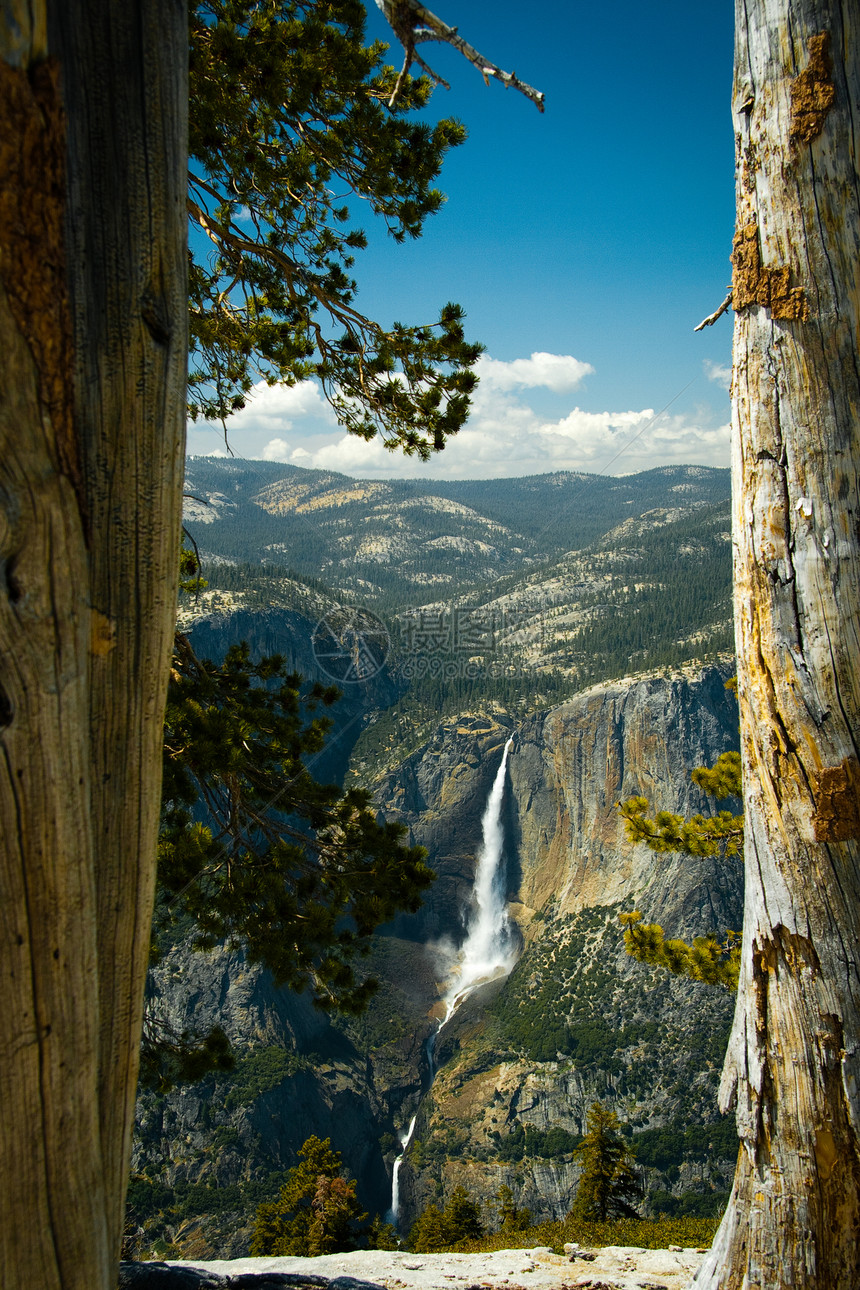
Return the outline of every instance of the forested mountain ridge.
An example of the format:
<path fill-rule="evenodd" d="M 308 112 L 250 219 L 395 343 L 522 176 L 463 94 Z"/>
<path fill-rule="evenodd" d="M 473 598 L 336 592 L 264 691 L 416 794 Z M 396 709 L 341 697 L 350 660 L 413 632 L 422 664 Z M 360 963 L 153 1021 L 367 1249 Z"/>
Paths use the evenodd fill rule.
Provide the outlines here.
<path fill-rule="evenodd" d="M 728 472 L 693 467 L 663 468 L 619 480 L 564 472 L 518 480 L 437 482 L 352 480 L 344 476 L 269 463 L 198 459 L 189 463 L 185 524 L 200 548 L 209 589 L 180 609 L 183 626 L 216 611 L 285 609 L 318 620 L 337 605 L 365 606 L 379 617 L 388 636 L 389 664 L 409 685 L 413 701 L 434 712 L 489 699 L 516 705 L 542 693 L 544 706 L 596 680 L 711 659 L 732 651 Z"/>
<path fill-rule="evenodd" d="M 463 594 L 594 544 L 625 522 L 657 507 L 682 509 L 727 501 L 729 491 L 728 471 L 696 467 L 667 467 L 620 478 L 566 472 L 490 481 L 355 480 L 343 475 L 273 463 L 217 458 L 191 458 L 187 466 L 185 523 L 208 558 L 285 567 L 305 578 L 322 578 L 333 590 L 389 611 Z"/>

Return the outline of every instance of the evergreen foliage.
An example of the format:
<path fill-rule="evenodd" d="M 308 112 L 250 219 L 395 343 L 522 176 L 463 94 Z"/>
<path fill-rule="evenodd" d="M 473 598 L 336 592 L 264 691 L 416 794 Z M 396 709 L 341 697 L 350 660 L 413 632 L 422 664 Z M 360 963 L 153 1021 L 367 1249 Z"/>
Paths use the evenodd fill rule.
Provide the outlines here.
<path fill-rule="evenodd" d="M 169 1184 L 160 1176 L 153 1178 L 146 1173 L 132 1173 L 127 1196 L 127 1233 L 130 1239 L 125 1257 L 181 1257 L 177 1247 L 170 1253 L 171 1233 L 186 1220 L 198 1218 L 202 1215 L 217 1216 L 221 1222 L 235 1228 L 251 1221 L 260 1203 L 275 1199 L 286 1178 L 286 1171 L 277 1170 L 238 1183 L 218 1186 L 208 1182 L 179 1180 Z M 230 1130 L 223 1129 L 221 1141 L 224 1146 Z"/>
<path fill-rule="evenodd" d="M 235 1065 L 235 1058 L 224 1030 L 217 1025 L 203 1036 L 188 1029 L 178 1032 L 149 1006 L 145 1010 L 140 1054 L 139 1081 L 141 1086 L 155 1089 L 163 1093 L 178 1085 L 196 1083 L 210 1071 L 231 1072 Z"/>
<path fill-rule="evenodd" d="M 450 1243 L 447 1229 L 442 1211 L 435 1204 L 431 1203 L 420 1214 L 410 1231 L 409 1242 L 411 1249 L 417 1252 L 435 1252 L 446 1248 Z"/>
<path fill-rule="evenodd" d="M 662 1215 L 655 1219 L 620 1218 L 603 1222 L 578 1220 L 568 1216 L 563 1222 L 553 1221 L 538 1224 L 518 1232 L 502 1231 L 484 1236 L 478 1240 L 461 1243 L 457 1249 L 463 1252 L 480 1252 L 507 1249 L 532 1249 L 536 1246 L 548 1246 L 560 1253 L 565 1242 L 574 1241 L 585 1247 L 628 1246 L 650 1249 L 665 1249 L 673 1245 L 692 1247 L 709 1245 L 719 1224 L 719 1218 L 691 1217 L 686 1213 L 675 1218 Z M 726 1193 L 712 1193 L 715 1200 L 724 1202 Z"/>
<path fill-rule="evenodd" d="M 484 1230 L 480 1217 L 479 1205 L 473 1201 L 463 1186 L 458 1185 L 453 1190 L 444 1211 L 445 1224 L 452 1244 L 463 1240 L 480 1238 Z"/>
<path fill-rule="evenodd" d="M 497 1210 L 500 1232 L 515 1232 L 528 1229 L 532 1224 L 532 1214 L 528 1208 L 519 1208 L 515 1205 L 513 1194 L 509 1186 L 502 1184 L 496 1194 Z"/>
<path fill-rule="evenodd" d="M 313 1136 L 306 1140 L 299 1152 L 301 1163 L 289 1171 L 276 1201 L 262 1204 L 257 1211 L 251 1246 L 251 1255 L 312 1256 L 352 1249 L 359 1243 L 355 1226 L 367 1218 L 356 1197 L 356 1182 L 343 1180 L 341 1154 L 331 1150 L 330 1139 L 321 1140 Z"/>
<path fill-rule="evenodd" d="M 433 91 L 430 80 L 405 78 L 395 106 L 388 105 L 398 76 L 383 60 L 385 44 L 364 45 L 365 10 L 360 0 L 195 0 L 190 11 L 189 213 L 194 229 L 190 267 L 190 414 L 222 420 L 243 406 L 255 379 L 292 384 L 309 377 L 318 378 L 341 423 L 351 432 L 426 459 L 465 423 L 480 347 L 465 340 L 460 306 L 447 303 L 431 325 L 386 327 L 362 314 L 355 304 L 354 254 L 366 245 L 365 233 L 354 223 L 352 204 L 365 203 L 397 243 L 420 235 L 425 218 L 439 209 L 445 197 L 434 185 L 447 150 L 465 141 L 465 127 L 450 118 L 431 126 L 417 116 Z"/>
<path fill-rule="evenodd" d="M 741 934 L 730 929 L 725 932 L 722 940 L 714 934 L 694 938 L 691 945 L 678 938 L 667 939 L 661 926 L 655 923 L 643 923 L 641 913 L 635 911 L 619 914 L 619 919 L 625 929 L 624 938 L 626 952 L 641 962 L 665 968 L 674 974 L 713 985 L 721 985 L 733 991 L 737 988 L 740 964 Z"/>
<path fill-rule="evenodd" d="M 378 822 L 365 792 L 317 784 L 304 762 L 321 748 L 329 723 L 313 713 L 317 705 L 332 703 L 338 691 L 315 686 L 303 699 L 298 676 L 286 674 L 282 658 L 274 656 L 252 663 L 247 645 L 232 647 L 221 665 L 196 658 L 186 638 L 177 634 L 175 663 L 166 711 L 162 831 L 160 844 L 157 925 L 162 930 L 172 922 L 192 919 L 196 946 L 207 949 L 222 941 L 245 947 L 251 961 L 263 962 L 279 983 L 300 991 L 312 985 L 315 1003 L 326 1009 L 361 1010 L 375 989 L 375 981 L 358 981 L 352 963 L 368 950 L 373 929 L 402 909 L 415 910 L 432 877 L 421 848 L 404 845 L 404 826 Z"/>
<path fill-rule="evenodd" d="M 526 1157 L 552 1159 L 572 1152 L 581 1140 L 579 1136 L 557 1126 L 545 1131 L 537 1129 L 533 1126 L 516 1123 L 507 1136 L 501 1140 L 498 1151 L 498 1160 L 517 1162 Z"/>
<path fill-rule="evenodd" d="M 463 1241 L 480 1239 L 484 1232 L 478 1204 L 472 1200 L 463 1186 L 458 1185 L 453 1190 L 443 1212 L 433 1203 L 425 1208 L 411 1229 L 409 1240 L 410 1247 L 417 1252 L 434 1252 Z"/>
<path fill-rule="evenodd" d="M 610 1218 L 624 1217 L 635 1218 L 640 1217 L 631 1203 L 641 1196 L 642 1189 L 633 1167 L 634 1153 L 619 1133 L 621 1127 L 616 1114 L 596 1100 L 589 1109 L 586 1135 L 575 1151 L 580 1156 L 583 1167 L 570 1217 L 586 1221 L 604 1221 Z"/>
<path fill-rule="evenodd" d="M 492 1011 L 503 1020 L 506 1036 L 527 1056 L 539 1061 L 556 1061 L 560 1056 L 571 1057 L 579 1068 L 597 1067 L 608 1072 L 620 1072 L 619 1051 L 656 1038 L 658 1027 L 654 1021 L 632 1021 L 616 1029 L 601 1015 L 582 1016 L 571 1022 L 565 1014 L 559 995 L 559 978 L 551 971 L 529 992 L 523 989 L 525 970 L 512 978 L 512 989 L 492 1004 Z M 558 1141 L 561 1150 L 572 1150 L 574 1144 L 569 1134 L 557 1129 L 543 1134 L 534 1129 L 523 1132 L 520 1159 L 523 1154 L 547 1155 L 559 1153 L 548 1149 L 548 1143 Z M 588 987 L 594 992 L 611 984 L 608 973 L 598 968 L 589 972 Z M 509 1137 L 512 1150 L 516 1141 L 515 1130 Z M 567 964 L 560 963 L 559 974 Z"/>
<path fill-rule="evenodd" d="M 280 1085 L 299 1071 L 308 1067 L 308 1059 L 275 1045 L 252 1048 L 237 1059 L 230 1075 L 229 1086 L 223 1098 L 224 1109 L 228 1111 L 236 1107 L 249 1106 L 259 1097 Z"/>
<path fill-rule="evenodd" d="M 646 816 L 649 804 L 645 797 L 634 796 L 619 805 L 619 812 L 625 820 L 627 836 L 634 843 L 643 842 L 653 851 L 660 853 L 680 853 L 692 856 L 738 856 L 743 851 L 743 815 L 724 810 L 707 817 L 697 814 L 688 819 L 676 813 L 661 810 L 652 820 Z M 707 793 L 719 800 L 742 795 L 740 753 L 729 751 L 721 755 L 713 767 L 694 769 L 691 774 L 693 781 Z"/>
<path fill-rule="evenodd" d="M 738 1148 L 738 1137 L 733 1116 L 727 1116 L 714 1123 L 705 1125 L 676 1121 L 664 1127 L 646 1130 L 634 1134 L 635 1153 L 637 1164 L 662 1170 L 667 1170 L 685 1160 L 705 1162 L 716 1157 L 731 1158 L 736 1155 Z"/>
<path fill-rule="evenodd" d="M 713 933 L 695 938 L 691 945 L 678 938 L 666 939 L 662 925 L 644 922 L 638 910 L 619 914 L 627 953 L 641 962 L 662 967 L 676 975 L 736 990 L 740 971 L 741 934 L 730 929 L 720 936 Z M 646 814 L 649 804 L 646 798 L 634 796 L 617 806 L 625 821 L 628 838 L 635 843 L 641 842 L 657 853 L 681 853 L 692 857 L 715 856 L 734 858 L 743 854 L 744 816 L 724 809 L 708 817 L 697 814 L 688 819 L 674 812 L 660 811 L 651 819 Z M 713 767 L 700 767 L 691 771 L 691 778 L 704 792 L 718 800 L 742 797 L 741 758 L 739 752 L 729 751 L 721 755 Z M 736 689 L 736 677 L 726 683 L 726 689 Z"/>
<path fill-rule="evenodd" d="M 732 1016 L 732 1000 L 725 991 L 714 992 L 702 983 L 691 983 L 691 1000 L 669 1020 L 666 1010 L 677 1006 L 677 986 L 667 971 L 645 968 L 622 976 L 613 965 L 618 942 L 618 906 L 586 908 L 561 920 L 547 910 L 548 926 L 543 936 L 527 947 L 503 990 L 486 1011 L 486 1036 L 495 1060 L 533 1059 L 574 1065 L 597 1088 L 609 1075 L 617 1097 L 658 1098 L 673 1122 L 709 1126 Z M 515 1162 L 530 1156 L 572 1152 L 577 1140 L 559 1127 L 544 1134 L 527 1125 L 501 1126 L 494 1139 L 494 1158 Z"/>
<path fill-rule="evenodd" d="M 394 1225 L 389 1222 L 384 1222 L 377 1213 L 373 1219 L 364 1237 L 364 1243 L 367 1249 L 390 1250 L 395 1250 L 399 1248 L 399 1243 Z"/>
<path fill-rule="evenodd" d="M 688 1218 L 699 1219 L 720 1216 L 724 1210 L 730 1194 L 728 1190 L 714 1190 L 703 1193 L 695 1192 L 687 1192 L 677 1196 L 663 1189 L 658 1188 L 648 1192 L 648 1202 L 651 1210 L 661 1218 L 667 1217 L 681 1219 Z"/>

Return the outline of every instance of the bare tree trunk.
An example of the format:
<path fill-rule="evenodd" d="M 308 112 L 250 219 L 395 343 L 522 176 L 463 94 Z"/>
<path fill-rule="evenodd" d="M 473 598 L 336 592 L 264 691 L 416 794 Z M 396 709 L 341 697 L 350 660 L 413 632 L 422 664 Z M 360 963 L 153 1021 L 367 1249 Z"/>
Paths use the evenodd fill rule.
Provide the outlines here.
<path fill-rule="evenodd" d="M 160 780 L 161 727 L 174 621 L 182 479 L 187 294 L 185 257 L 186 11 L 183 0 L 3 0 L 0 9 L 0 703 L 0 899 L 4 1024 L 0 1037 L 0 1285 L 56 1290 L 106 1290 L 113 1286 L 121 1236 L 153 891 Z"/>
<path fill-rule="evenodd" d="M 734 255 L 733 467 L 736 625 L 746 812 L 746 901 L 742 971 L 734 1026 L 721 1087 L 723 1108 L 736 1105 L 741 1148 L 733 1193 L 713 1248 L 694 1283 L 700 1287 L 811 1287 L 850 1290 L 860 1285 L 860 978 L 857 971 L 860 940 L 860 613 L 860 232 L 860 46 L 860 8 L 837 0 L 737 0 L 734 112 L 737 143 L 737 226 Z"/>

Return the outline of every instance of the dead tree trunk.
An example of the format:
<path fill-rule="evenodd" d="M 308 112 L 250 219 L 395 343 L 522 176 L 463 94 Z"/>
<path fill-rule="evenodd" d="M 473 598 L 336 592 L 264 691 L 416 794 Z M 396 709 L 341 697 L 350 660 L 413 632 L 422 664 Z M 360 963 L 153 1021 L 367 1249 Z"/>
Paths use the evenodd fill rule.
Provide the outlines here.
<path fill-rule="evenodd" d="M 835 0 L 738 0 L 734 110 L 737 149 L 737 226 L 734 251 L 733 485 L 736 631 L 745 783 L 746 885 L 743 962 L 735 1021 L 721 1087 L 722 1106 L 735 1105 L 742 1144 L 733 1192 L 712 1251 L 695 1280 L 696 1287 L 822 1287 L 845 1290 L 860 1285 L 860 973 L 860 759 L 860 205 L 860 8 Z"/>
<path fill-rule="evenodd" d="M 163 709 L 174 621 L 182 482 L 187 298 L 185 257 L 186 9 L 183 0 L 6 0 L 0 13 L 0 730 L 0 970 L 4 984 L 4 1023 L 0 1037 L 0 1285 L 65 1290 L 110 1290 L 119 1256 L 154 880 Z"/>

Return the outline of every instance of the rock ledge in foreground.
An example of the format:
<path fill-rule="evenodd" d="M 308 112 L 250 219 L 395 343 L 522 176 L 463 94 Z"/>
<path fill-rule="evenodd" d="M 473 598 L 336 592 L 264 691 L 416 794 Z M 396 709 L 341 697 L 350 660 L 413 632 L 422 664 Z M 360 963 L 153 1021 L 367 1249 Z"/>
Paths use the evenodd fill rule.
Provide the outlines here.
<path fill-rule="evenodd" d="M 339 1276 L 333 1279 L 312 1274 L 283 1272 L 241 1273 L 231 1276 L 225 1276 L 199 1268 L 182 1268 L 175 1265 L 156 1261 L 139 1263 L 127 1262 L 121 1263 L 117 1290 L 385 1290 L 376 1282 L 370 1282 L 349 1276 Z"/>

